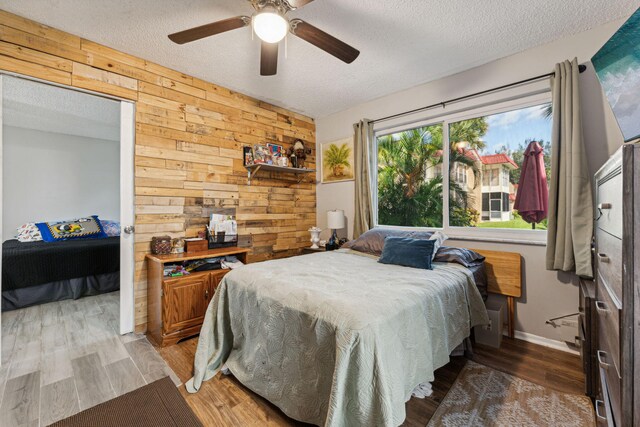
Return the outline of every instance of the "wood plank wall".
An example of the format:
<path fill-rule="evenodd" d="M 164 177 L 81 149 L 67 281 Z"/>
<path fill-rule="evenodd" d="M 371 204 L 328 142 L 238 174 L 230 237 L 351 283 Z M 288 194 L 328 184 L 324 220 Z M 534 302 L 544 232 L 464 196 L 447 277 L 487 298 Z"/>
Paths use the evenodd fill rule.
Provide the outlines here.
<path fill-rule="evenodd" d="M 212 212 L 226 212 L 236 214 L 244 245 L 252 247 L 250 262 L 294 255 L 309 242 L 308 228 L 315 225 L 316 196 L 314 173 L 298 184 L 295 178 L 261 172 L 249 187 L 242 157 L 242 146 L 270 142 L 280 143 L 287 148 L 299 137 L 313 152 L 307 159 L 309 167 L 315 167 L 315 125 L 313 119 L 274 106 L 210 83 L 0 10 L 0 69 L 49 81 L 125 98 L 136 102 L 136 138 L 135 161 L 136 227 L 135 316 L 136 331 L 146 330 L 146 265 L 144 260 L 152 236 L 169 234 L 173 237 L 194 236 L 201 230 Z"/>

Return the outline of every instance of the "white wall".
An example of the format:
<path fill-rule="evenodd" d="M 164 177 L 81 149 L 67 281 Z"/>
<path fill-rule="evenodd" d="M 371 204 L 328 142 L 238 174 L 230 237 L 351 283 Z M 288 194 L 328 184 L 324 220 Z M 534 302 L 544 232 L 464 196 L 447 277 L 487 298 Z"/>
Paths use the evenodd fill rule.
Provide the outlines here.
<path fill-rule="evenodd" d="M 15 237 L 15 228 L 24 223 L 56 220 L 96 214 L 103 219 L 119 219 L 119 207 L 120 203 L 119 190 L 120 147 L 117 141 L 98 139 L 33 130 L 8 126 L 4 126 L 3 153 L 3 238 L 8 239 Z"/>
<path fill-rule="evenodd" d="M 554 64 L 577 56 L 579 63 L 588 63 L 588 70 L 580 76 L 583 127 L 590 171 L 594 173 L 622 143 L 623 139 L 589 60 L 593 55 L 611 36 L 625 20 L 621 19 L 597 28 L 513 55 L 467 71 L 356 106 L 348 110 L 317 119 L 316 124 L 317 142 L 321 143 L 347 137 L 353 135 L 353 124 L 364 118 L 375 119 L 477 92 L 553 71 Z M 544 271 L 545 248 L 540 246 L 461 241 L 451 241 L 452 245 L 518 252 L 524 257 L 524 297 L 517 302 L 517 330 L 551 339 L 558 339 L 558 331 L 545 324 L 545 320 L 553 317 L 576 312 L 578 303 L 578 292 L 573 275 Z M 317 185 L 317 221 L 319 227 L 326 228 L 326 211 L 335 208 L 344 209 L 348 223 L 348 233 L 351 237 L 354 211 L 354 182 Z M 322 237 L 327 238 L 326 231 Z"/>

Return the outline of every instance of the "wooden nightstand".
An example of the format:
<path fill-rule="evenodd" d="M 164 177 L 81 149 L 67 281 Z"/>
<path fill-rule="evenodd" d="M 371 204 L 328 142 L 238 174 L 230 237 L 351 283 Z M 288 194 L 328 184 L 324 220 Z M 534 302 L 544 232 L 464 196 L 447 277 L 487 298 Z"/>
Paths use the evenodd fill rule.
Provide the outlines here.
<path fill-rule="evenodd" d="M 321 247 L 317 249 L 313 249 L 309 247 L 306 247 L 302 249 L 302 254 L 309 254 L 319 252 L 324 252 L 327 250 L 323 247 Z"/>
<path fill-rule="evenodd" d="M 148 323 L 147 334 L 161 347 L 177 343 L 181 339 L 195 335 L 199 333 L 208 306 L 222 277 L 231 270 L 226 269 L 197 272 L 184 276 L 174 277 L 164 277 L 164 264 L 174 264 L 194 260 L 233 255 L 246 264 L 246 257 L 249 250 L 245 248 L 230 247 L 199 252 L 178 254 L 158 255 L 147 254 L 147 275 Z"/>

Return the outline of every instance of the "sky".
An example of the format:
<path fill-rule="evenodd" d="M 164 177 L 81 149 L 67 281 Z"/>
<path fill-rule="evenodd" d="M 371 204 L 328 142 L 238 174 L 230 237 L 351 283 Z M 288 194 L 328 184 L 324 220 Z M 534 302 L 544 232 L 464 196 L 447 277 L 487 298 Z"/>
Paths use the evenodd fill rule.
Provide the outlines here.
<path fill-rule="evenodd" d="M 493 154 L 497 150 L 504 145 L 512 149 L 516 149 L 519 144 L 523 143 L 528 139 L 533 138 L 537 140 L 550 141 L 551 137 L 551 127 L 552 121 L 543 116 L 544 105 L 541 105 L 507 112 L 493 115 L 487 117 L 487 121 L 489 125 L 488 131 L 483 139 L 487 145 L 482 154 Z"/>

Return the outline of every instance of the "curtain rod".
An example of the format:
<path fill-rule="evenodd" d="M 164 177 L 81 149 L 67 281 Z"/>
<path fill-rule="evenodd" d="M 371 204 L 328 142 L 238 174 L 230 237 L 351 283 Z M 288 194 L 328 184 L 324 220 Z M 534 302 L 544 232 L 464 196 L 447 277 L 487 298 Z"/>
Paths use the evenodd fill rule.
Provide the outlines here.
<path fill-rule="evenodd" d="M 490 93 L 531 82 L 554 76 L 555 72 L 549 73 L 526 79 L 512 83 L 493 88 L 456 98 L 419 108 L 372 120 L 371 123 L 375 123 L 392 119 L 419 112 L 424 111 L 438 107 L 444 108 L 448 104 L 454 103 Z M 581 63 L 578 68 L 580 73 L 584 72 L 587 68 L 587 66 Z"/>

